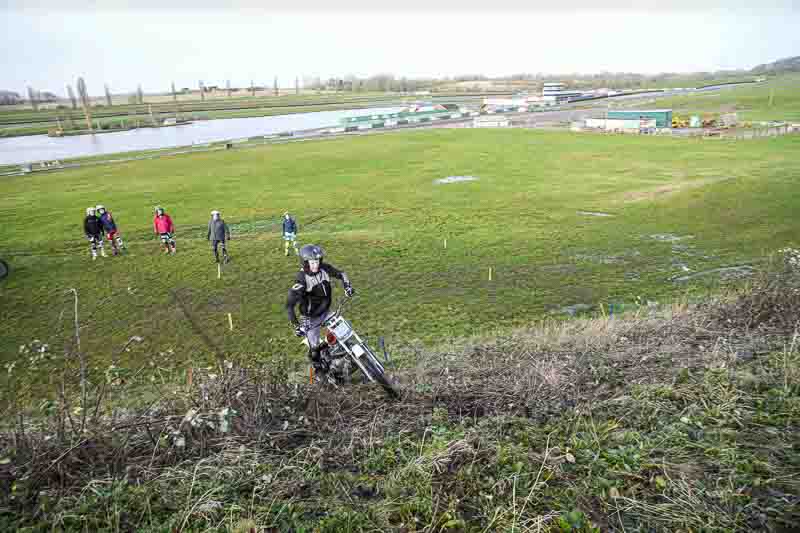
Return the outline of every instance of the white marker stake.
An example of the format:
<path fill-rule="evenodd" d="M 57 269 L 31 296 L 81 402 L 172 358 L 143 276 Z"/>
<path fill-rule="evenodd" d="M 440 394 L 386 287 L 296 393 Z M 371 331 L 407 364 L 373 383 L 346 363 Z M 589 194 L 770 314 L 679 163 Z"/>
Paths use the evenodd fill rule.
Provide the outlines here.
<path fill-rule="evenodd" d="M 447 240 L 445 237 L 444 242 L 444 249 L 448 248 L 447 247 Z"/>
<path fill-rule="evenodd" d="M 218 279 L 221 279 L 221 266 L 218 262 Z"/>
<path fill-rule="evenodd" d="M 230 312 L 226 315 L 228 316 L 229 326 L 230 331 L 234 331 L 233 330 L 232 316 Z"/>
<path fill-rule="evenodd" d="M 489 281 L 492 281 L 492 267 L 489 267 L 488 276 Z"/>

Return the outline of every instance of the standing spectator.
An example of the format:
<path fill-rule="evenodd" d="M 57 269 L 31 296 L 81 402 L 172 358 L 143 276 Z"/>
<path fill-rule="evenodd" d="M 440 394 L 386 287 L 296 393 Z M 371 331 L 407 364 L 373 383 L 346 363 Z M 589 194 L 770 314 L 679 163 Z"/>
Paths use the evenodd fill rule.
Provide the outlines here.
<path fill-rule="evenodd" d="M 90 243 L 92 260 L 97 260 L 97 250 L 99 249 L 102 256 L 107 257 L 103 245 L 103 234 L 104 232 L 102 223 L 96 215 L 96 211 L 95 207 L 88 207 L 86 210 L 86 216 L 84 222 L 84 231 L 87 238 Z"/>
<path fill-rule="evenodd" d="M 120 251 L 125 249 L 125 246 L 120 235 L 114 219 L 110 211 L 109 211 L 102 205 L 96 205 L 96 213 L 102 224 L 106 237 L 112 246 L 114 255 L 118 255 Z"/>
<path fill-rule="evenodd" d="M 160 236 L 161 244 L 161 248 L 165 254 L 171 253 L 175 255 L 176 249 L 176 243 L 173 235 L 174 229 L 174 225 L 169 215 L 167 215 L 162 207 L 158 206 L 155 209 L 155 215 L 153 221 L 154 232 Z"/>
<path fill-rule="evenodd" d="M 297 256 L 299 252 L 296 242 L 297 226 L 296 221 L 291 216 L 289 212 L 284 212 L 283 229 L 283 236 L 285 243 L 285 256 L 289 256 L 289 250 L 290 242 Z"/>
<path fill-rule="evenodd" d="M 222 218 L 219 211 L 213 210 L 211 213 L 211 218 L 208 224 L 208 240 L 211 241 L 215 258 L 215 262 L 219 263 L 219 253 L 218 248 L 221 243 L 223 258 L 223 262 L 226 263 L 230 260 L 226 247 L 226 241 L 231 239 L 229 228 Z"/>

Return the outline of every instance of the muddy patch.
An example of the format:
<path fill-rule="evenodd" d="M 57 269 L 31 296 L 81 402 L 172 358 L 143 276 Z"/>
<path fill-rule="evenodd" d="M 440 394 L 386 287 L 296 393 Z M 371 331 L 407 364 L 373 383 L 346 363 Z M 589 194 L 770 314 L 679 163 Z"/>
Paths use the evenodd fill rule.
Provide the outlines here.
<path fill-rule="evenodd" d="M 571 264 L 556 264 L 552 265 L 547 265 L 539 267 L 540 272 L 562 274 L 572 274 L 577 273 L 578 269 L 577 265 Z"/>
<path fill-rule="evenodd" d="M 715 183 L 731 180 L 734 177 L 714 177 L 676 183 L 671 183 L 659 186 L 653 189 L 641 191 L 631 191 L 624 194 L 622 200 L 627 203 L 648 200 L 656 200 L 663 196 L 676 193 L 684 190 L 701 187 Z"/>
<path fill-rule="evenodd" d="M 615 215 L 607 213 L 602 212 L 584 211 L 577 211 L 578 216 L 579 215 L 585 216 L 600 217 L 614 217 Z"/>
<path fill-rule="evenodd" d="M 679 283 L 686 282 L 699 277 L 715 276 L 724 281 L 732 281 L 748 277 L 752 275 L 755 269 L 748 265 L 740 265 L 742 266 L 724 267 L 712 269 L 673 278 L 672 281 Z"/>
<path fill-rule="evenodd" d="M 438 179 L 433 182 L 435 184 L 447 184 L 465 182 L 478 181 L 480 178 L 473 176 L 449 176 L 447 177 Z"/>

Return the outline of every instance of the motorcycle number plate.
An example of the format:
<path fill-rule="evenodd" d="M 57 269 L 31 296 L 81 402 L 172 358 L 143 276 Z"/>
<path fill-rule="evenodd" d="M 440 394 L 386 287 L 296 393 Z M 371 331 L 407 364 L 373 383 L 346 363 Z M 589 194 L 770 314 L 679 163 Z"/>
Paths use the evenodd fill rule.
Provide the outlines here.
<path fill-rule="evenodd" d="M 346 321 L 342 320 L 332 325 L 331 329 L 336 337 L 341 341 L 348 339 L 352 333 L 352 329 Z"/>
<path fill-rule="evenodd" d="M 352 346 L 352 350 L 353 354 L 357 357 L 361 357 L 365 352 L 363 348 L 360 345 L 356 344 Z"/>

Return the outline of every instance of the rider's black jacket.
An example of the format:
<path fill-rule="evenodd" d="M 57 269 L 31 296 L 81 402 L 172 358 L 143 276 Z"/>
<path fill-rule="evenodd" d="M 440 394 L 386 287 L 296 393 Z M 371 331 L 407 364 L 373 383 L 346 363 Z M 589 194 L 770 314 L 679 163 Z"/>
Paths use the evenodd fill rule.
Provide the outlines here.
<path fill-rule="evenodd" d="M 87 215 L 84 221 L 84 230 L 87 237 L 89 236 L 96 237 L 102 235 L 104 232 L 103 226 L 99 218 L 93 215 Z"/>
<path fill-rule="evenodd" d="M 346 287 L 350 284 L 349 280 L 345 272 L 341 271 L 326 263 L 321 263 L 319 272 L 315 274 L 301 269 L 298 273 L 294 283 L 288 292 L 286 307 L 289 320 L 294 326 L 299 324 L 294 308 L 299 304 L 301 315 L 307 317 L 318 317 L 324 315 L 329 309 L 332 299 L 332 287 L 331 278 L 336 278 L 341 280 Z"/>

